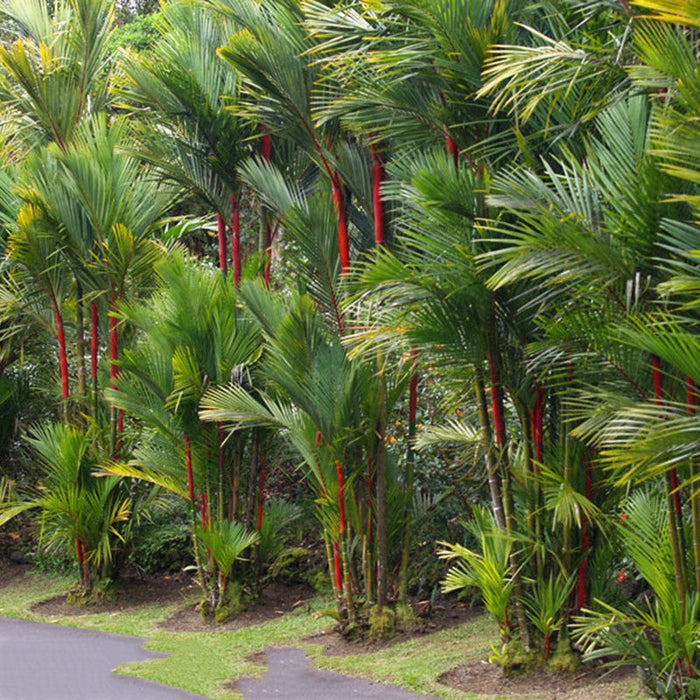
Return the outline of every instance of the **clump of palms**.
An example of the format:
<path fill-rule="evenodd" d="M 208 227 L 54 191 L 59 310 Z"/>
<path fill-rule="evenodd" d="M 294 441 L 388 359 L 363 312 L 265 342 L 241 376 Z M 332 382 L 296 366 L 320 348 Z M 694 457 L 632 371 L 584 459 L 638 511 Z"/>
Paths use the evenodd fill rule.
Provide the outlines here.
<path fill-rule="evenodd" d="M 195 535 L 205 547 L 207 551 L 202 550 L 199 556 L 203 559 L 211 558 L 216 568 L 216 584 L 210 587 L 202 608 L 202 614 L 205 618 L 213 616 L 218 620 L 223 620 L 229 615 L 239 612 L 241 600 L 229 600 L 228 584 L 233 565 L 241 556 L 245 550 L 259 542 L 260 536 L 257 531 L 248 531 L 240 522 L 223 520 L 210 522 L 203 526 L 196 528 Z"/>
<path fill-rule="evenodd" d="M 696 698 L 700 690 L 700 619 L 700 596 L 695 592 L 687 592 L 683 608 L 677 594 L 665 499 L 659 494 L 646 489 L 634 493 L 624 505 L 625 517 L 616 527 L 619 537 L 638 571 L 650 588 L 642 601 L 630 601 L 626 606 L 617 608 L 603 601 L 596 601 L 596 607 L 585 611 L 574 619 L 572 626 L 573 636 L 584 649 L 588 659 L 605 658 L 609 666 L 641 666 L 644 670 L 644 684 L 656 698 Z"/>
<path fill-rule="evenodd" d="M 157 286 L 148 302 L 122 306 L 122 317 L 136 332 L 136 341 L 121 363 L 116 388 L 107 392 L 111 402 L 141 422 L 141 441 L 127 458 L 104 465 L 104 472 L 133 478 L 162 487 L 186 500 L 192 537 L 199 531 L 225 548 L 229 524 L 240 519 L 245 501 L 243 490 L 252 482 L 242 470 L 242 458 L 247 435 L 236 436 L 226 444 L 222 425 L 200 422 L 197 413 L 198 402 L 209 386 L 222 384 L 238 373 L 244 376 L 261 355 L 259 329 L 251 320 L 243 317 L 237 306 L 233 281 L 202 265 L 179 249 L 156 266 Z M 207 612 L 213 614 L 225 593 L 230 567 L 217 568 L 216 556 L 211 561 L 194 539 L 198 573 Z"/>
<path fill-rule="evenodd" d="M 0 506 L 0 525 L 23 512 L 36 509 L 42 533 L 49 547 L 59 547 L 77 562 L 79 581 L 76 595 L 87 600 L 111 574 L 116 546 L 124 540 L 123 529 L 132 514 L 132 502 L 124 480 L 116 476 L 102 477 L 95 476 L 96 465 L 92 436 L 73 427 L 60 424 L 52 424 L 36 428 L 28 441 L 36 455 L 43 476 L 34 493 L 22 500 L 4 502 Z"/>
<path fill-rule="evenodd" d="M 437 552 L 441 558 L 456 562 L 449 570 L 442 583 L 443 592 L 459 591 L 467 587 L 476 587 L 482 596 L 485 608 L 496 620 L 499 624 L 503 641 L 509 640 L 511 635 L 510 608 L 513 582 L 509 566 L 509 559 L 513 544 L 513 540 L 497 526 L 493 515 L 484 508 L 475 508 L 473 512 L 474 518 L 466 523 L 467 530 L 478 542 L 480 551 L 475 551 L 460 544 L 440 543 L 444 548 Z"/>

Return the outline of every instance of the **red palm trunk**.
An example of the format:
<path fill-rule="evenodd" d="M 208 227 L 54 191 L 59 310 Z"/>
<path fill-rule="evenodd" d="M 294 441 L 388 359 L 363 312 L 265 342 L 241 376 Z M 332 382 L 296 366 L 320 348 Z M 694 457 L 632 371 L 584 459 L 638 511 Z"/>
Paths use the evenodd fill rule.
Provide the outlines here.
<path fill-rule="evenodd" d="M 342 184 L 337 173 L 333 173 L 331 177 L 333 200 L 338 221 L 337 226 L 337 231 L 339 255 L 341 266 L 341 270 L 345 275 L 349 270 L 349 245 L 347 227 L 347 217 L 343 195 Z"/>
<path fill-rule="evenodd" d="M 267 126 L 263 125 L 261 127 L 261 133 L 263 134 L 261 138 L 261 155 L 264 160 L 269 161 L 271 156 L 271 140 Z"/>
<path fill-rule="evenodd" d="M 240 215 L 238 203 L 232 194 L 230 199 L 231 203 L 232 229 L 232 262 L 234 278 L 234 283 L 236 288 L 240 288 L 241 274 L 240 239 Z"/>
<path fill-rule="evenodd" d="M 381 197 L 381 187 L 384 177 L 384 170 L 381 155 L 377 150 L 374 145 L 371 146 L 372 168 L 372 184 L 373 202 L 374 224 L 375 243 L 379 246 L 385 244 L 384 213 L 383 203 Z"/>
<path fill-rule="evenodd" d="M 452 156 L 455 167 L 458 167 L 459 150 L 456 143 L 453 138 L 452 138 L 446 125 L 443 128 L 445 138 L 447 154 Z M 444 95 L 441 92 L 440 99 L 443 107 L 447 108 L 447 102 Z"/>
<path fill-rule="evenodd" d="M 452 156 L 455 167 L 458 167 L 459 150 L 456 143 L 445 128 L 446 146 L 446 150 L 448 154 Z"/>
<path fill-rule="evenodd" d="M 340 556 L 339 545 L 338 540 L 334 540 L 333 545 L 334 564 L 335 572 L 336 586 L 338 591 L 342 593 L 343 587 L 342 575 L 341 570 Z"/>
<path fill-rule="evenodd" d="M 490 387 L 494 425 L 494 429 L 497 445 L 501 448 L 505 447 L 506 443 L 506 438 L 504 412 L 499 380 L 499 370 L 493 351 L 487 350 L 487 360 L 489 369 Z"/>
<path fill-rule="evenodd" d="M 112 389 L 116 389 L 116 381 L 118 374 L 118 367 L 116 363 L 118 358 L 118 344 L 116 328 L 117 320 L 114 315 L 110 315 L 109 323 L 110 343 L 110 385 Z M 112 304 L 112 311 L 114 310 Z"/>
<path fill-rule="evenodd" d="M 54 296 L 53 301 L 57 329 L 56 334 L 59 347 L 59 360 L 62 390 L 62 399 L 67 400 L 69 396 L 69 380 L 67 356 L 66 345 L 65 332 L 62 315 L 56 298 Z"/>
<path fill-rule="evenodd" d="M 544 391 L 538 387 L 537 390 L 537 396 L 535 404 L 531 412 L 531 426 L 533 442 L 535 449 L 535 456 L 536 464 L 534 466 L 535 473 L 539 473 L 538 463 L 542 463 L 543 451 L 543 415 Z"/>
<path fill-rule="evenodd" d="M 341 535 L 345 535 L 345 522 L 344 499 L 344 478 L 343 469 L 340 462 L 336 462 L 338 483 L 339 515 L 339 531 Z"/>

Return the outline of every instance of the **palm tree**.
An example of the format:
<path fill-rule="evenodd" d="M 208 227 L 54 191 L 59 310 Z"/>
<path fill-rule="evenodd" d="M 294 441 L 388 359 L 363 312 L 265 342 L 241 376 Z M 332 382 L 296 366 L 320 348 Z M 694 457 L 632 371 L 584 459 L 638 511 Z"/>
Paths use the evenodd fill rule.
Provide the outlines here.
<path fill-rule="evenodd" d="M 91 436 L 70 425 L 52 424 L 34 429 L 33 434 L 28 440 L 40 462 L 43 478 L 33 494 L 26 500 L 4 502 L 0 511 L 0 525 L 23 512 L 38 508 L 42 530 L 47 536 L 49 546 L 59 545 L 69 552 L 74 550 L 79 572 L 79 596 L 90 598 L 96 585 L 107 577 L 111 570 L 116 542 L 123 538 L 119 526 L 130 517 L 131 500 L 122 480 L 116 477 L 98 478 L 93 473 L 96 462 Z"/>
<path fill-rule="evenodd" d="M 239 91 L 239 76 L 218 58 L 216 51 L 235 30 L 235 25 L 228 19 L 205 8 L 180 4 L 168 4 L 159 14 L 156 25 L 161 38 L 148 53 L 127 56 L 117 90 L 121 102 L 129 108 L 139 120 L 139 139 L 133 153 L 153 166 L 161 175 L 177 184 L 216 213 L 219 236 L 219 260 L 222 271 L 227 269 L 225 222 L 231 216 L 233 272 L 238 285 L 241 273 L 239 212 L 241 193 L 238 171 L 241 160 L 252 152 L 250 145 L 251 129 L 233 111 Z"/>
<path fill-rule="evenodd" d="M 209 386 L 222 384 L 234 376 L 245 377 L 260 355 L 260 339 L 257 325 L 242 317 L 237 309 L 234 283 L 203 267 L 180 251 L 173 251 L 172 255 L 157 265 L 157 286 L 154 294 L 148 301 L 121 305 L 118 318 L 137 331 L 137 343 L 123 356 L 115 388 L 106 392 L 108 398 L 119 408 L 142 423 L 145 432 L 130 457 L 104 466 L 106 472 L 139 479 L 165 488 L 188 501 L 193 536 L 197 520 L 206 531 L 209 523 L 217 524 L 238 519 L 240 506 L 242 443 L 231 441 L 228 453 L 211 450 L 211 445 L 218 444 L 224 448 L 219 429 L 201 422 L 197 415 L 198 402 Z M 225 586 L 211 579 L 196 547 L 202 591 L 213 615 L 220 602 L 216 594 L 225 595 Z"/>
<path fill-rule="evenodd" d="M 106 50 L 113 22 L 113 14 L 106 3 L 99 0 L 76 0 L 57 4 L 52 15 L 48 12 L 46 4 L 38 1 L 5 3 L 0 11 L 16 37 L 15 43 L 0 47 L 0 70 L 3 76 L 0 98 L 3 108 L 3 130 L 8 136 L 5 146 L 7 152 L 17 157 L 50 144 L 64 150 L 83 121 L 105 109 L 109 101 L 108 89 L 111 66 Z M 64 404 L 68 396 L 68 371 L 62 298 L 48 294 L 55 320 L 55 334 L 58 340 Z M 53 257 L 52 266 L 58 261 L 60 254 Z M 79 372 L 79 381 L 82 385 L 83 372 Z"/>
<path fill-rule="evenodd" d="M 682 621 L 693 605 L 686 595 L 688 582 L 683 553 L 684 532 L 681 482 L 692 483 L 696 466 L 687 458 L 694 448 L 694 375 L 686 361 L 693 353 L 692 312 L 681 311 L 685 290 L 692 290 L 697 269 L 689 254 L 690 241 L 697 235 L 685 202 L 694 205 L 694 196 L 678 178 L 695 181 L 691 170 L 680 166 L 689 155 L 682 136 L 672 145 L 666 135 L 669 128 L 680 133 L 689 126 L 686 77 L 697 62 L 687 47 L 687 39 L 658 23 L 629 21 L 623 40 L 613 51 L 591 39 L 577 53 L 545 36 L 540 36 L 541 50 L 506 47 L 493 59 L 487 91 L 498 88 L 496 107 L 513 105 L 526 118 L 567 91 L 575 93 L 596 82 L 596 74 L 606 62 L 617 65 L 609 75 L 625 66 L 634 87 L 647 90 L 658 98 L 625 98 L 630 82 L 624 79 L 613 95 L 601 80 L 595 88 L 600 99 L 587 107 L 590 137 L 580 153 L 547 163 L 543 175 L 520 169 L 495 180 L 491 203 L 504 211 L 500 222 L 487 225 L 501 244 L 489 255 L 500 264 L 490 283 L 499 288 L 525 276 L 541 285 L 541 301 L 553 309 L 543 324 L 548 339 L 537 348 L 543 359 L 566 361 L 559 374 L 566 377 L 566 366 L 575 365 L 577 377 L 595 368 L 597 374 L 588 381 L 596 386 L 568 409 L 575 423 L 588 416 L 572 433 L 601 448 L 600 463 L 612 469 L 614 486 L 631 485 L 651 476 L 666 475 L 668 543 L 672 557 L 678 610 Z M 523 80 L 536 61 L 559 53 L 556 71 L 541 73 L 541 83 Z M 681 294 L 676 300 L 668 297 L 670 291 Z M 575 311 L 565 317 L 561 307 Z M 678 446 L 663 441 L 676 438 Z M 678 192 L 671 201 L 666 193 Z M 626 41 L 632 31 L 636 41 Z"/>
<path fill-rule="evenodd" d="M 86 291 L 92 296 L 93 326 L 100 297 L 105 295 L 110 313 L 109 332 L 110 381 L 113 386 L 117 373 L 118 333 L 115 311 L 118 301 L 130 295 L 150 275 L 154 263 L 161 255 L 160 249 L 149 237 L 152 226 L 160 218 L 172 199 L 173 192 L 166 187 L 155 187 L 148 173 L 144 172 L 135 159 L 118 150 L 126 141 L 126 121 L 115 119 L 109 124 L 104 117 L 97 117 L 79 128 L 66 148 L 34 159 L 20 193 L 34 215 L 35 226 L 41 225 L 43 231 L 28 235 L 27 245 L 36 251 L 39 244 L 47 248 L 47 253 L 30 268 L 12 252 L 20 271 L 34 269 L 34 275 L 53 282 L 47 292 L 56 312 L 63 381 L 64 400 L 68 397 L 65 337 L 61 346 L 60 306 L 64 295 L 70 288 L 70 277 L 76 281 L 78 311 L 82 311 L 83 295 Z M 97 401 L 97 379 L 96 354 L 93 346 L 92 361 L 93 390 Z M 63 283 L 63 291 L 57 287 L 66 267 L 72 274 Z M 81 365 L 84 348 L 81 342 L 77 348 Z"/>
<path fill-rule="evenodd" d="M 4 111 L 3 121 L 14 126 L 13 144 L 21 153 L 53 142 L 62 150 L 70 143 L 77 128 L 82 121 L 102 112 L 111 101 L 109 90 L 113 58 L 107 54 L 107 47 L 114 21 L 113 7 L 103 0 L 65 0 L 55 3 L 53 15 L 42 0 L 11 0 L 0 7 L 0 13 L 15 28 L 16 40 L 12 45 L 0 47 L 0 68 L 4 76 L 0 90 L 0 98 Z"/>
<path fill-rule="evenodd" d="M 342 272 L 348 273 L 353 248 L 362 247 L 361 241 L 353 241 L 353 232 L 348 219 L 355 218 L 352 198 L 358 198 L 366 204 L 365 211 L 371 211 L 369 190 L 362 181 L 368 182 L 369 158 L 358 159 L 357 150 L 348 143 L 337 120 L 317 121 L 314 117 L 314 93 L 326 88 L 321 81 L 322 71 L 312 55 L 315 43 L 305 31 L 303 6 L 295 0 L 265 6 L 250 0 L 213 0 L 207 4 L 233 21 L 239 29 L 231 37 L 228 44 L 220 49 L 219 55 L 239 73 L 241 81 L 241 92 L 234 108 L 237 113 L 263 129 L 262 133 L 301 151 L 315 166 L 316 171 L 326 177 L 330 187 L 336 215 L 337 248 Z"/>
<path fill-rule="evenodd" d="M 367 501 L 363 477 L 367 460 L 376 450 L 375 440 L 376 412 L 382 408 L 374 405 L 377 389 L 372 367 L 350 361 L 344 349 L 316 309 L 309 295 L 296 294 L 287 299 L 281 298 L 259 284 L 250 283 L 242 287 L 241 294 L 246 306 L 261 325 L 266 343 L 266 352 L 261 362 L 260 373 L 267 381 L 268 389 L 253 396 L 241 386 L 215 387 L 203 398 L 201 415 L 204 420 L 224 421 L 237 430 L 247 427 L 270 428 L 280 431 L 302 460 L 302 470 L 316 497 L 317 516 L 324 530 L 331 579 L 346 633 L 356 630 L 359 623 L 356 596 L 361 591 L 360 572 L 368 599 L 373 596 L 370 531 L 371 513 L 367 512 Z M 398 392 L 393 386 L 390 391 L 394 399 Z M 326 220 L 332 223 L 332 214 L 329 210 Z"/>

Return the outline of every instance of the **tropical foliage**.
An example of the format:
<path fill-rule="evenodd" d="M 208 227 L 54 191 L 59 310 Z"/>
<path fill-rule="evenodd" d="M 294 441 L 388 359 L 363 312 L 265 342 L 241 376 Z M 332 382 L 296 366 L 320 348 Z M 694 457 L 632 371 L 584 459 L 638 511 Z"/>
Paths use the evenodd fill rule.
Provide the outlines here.
<path fill-rule="evenodd" d="M 138 528 L 143 504 L 167 490 L 185 504 L 206 614 L 224 615 L 242 589 L 253 593 L 278 549 L 273 540 L 290 508 L 267 503 L 280 478 L 298 481 L 307 527 L 318 528 L 342 632 L 377 638 L 410 621 L 408 602 L 418 532 L 433 515 L 432 544 L 439 539 L 444 591 L 477 590 L 502 631 L 496 656 L 512 667 L 574 662 L 579 654 L 644 666 L 647 687 L 658 697 L 697 697 L 700 562 L 698 256 L 698 72 L 696 7 L 668 0 L 594 3 L 446 0 L 164 2 L 152 20 L 157 36 L 146 50 L 111 51 L 115 14 L 104 0 L 63 0 L 49 13 L 42 2 L 8 2 L 1 9 L 8 21 L 0 51 L 0 221 L 4 258 L 0 283 L 2 407 L 15 412 L 22 358 L 48 347 L 57 355 L 41 396 L 50 407 L 26 438 L 39 466 L 38 490 L 3 487 L 2 521 L 37 507 L 45 533 L 72 546 L 87 590 Z M 46 443 L 74 445 L 63 467 L 47 458 Z M 462 534 L 437 532 L 437 513 L 466 524 Z M 442 494 L 425 492 L 431 461 L 437 459 Z M 58 507 L 65 490 L 76 496 L 67 510 Z"/>

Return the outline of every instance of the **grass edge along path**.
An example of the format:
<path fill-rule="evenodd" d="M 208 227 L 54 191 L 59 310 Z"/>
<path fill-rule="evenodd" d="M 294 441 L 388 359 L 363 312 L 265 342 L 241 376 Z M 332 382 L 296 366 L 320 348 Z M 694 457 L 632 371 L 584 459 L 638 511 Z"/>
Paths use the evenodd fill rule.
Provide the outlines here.
<path fill-rule="evenodd" d="M 50 617 L 33 612 L 31 607 L 42 601 L 65 592 L 72 581 L 68 578 L 31 572 L 0 588 L 0 614 L 6 616 L 148 638 L 145 648 L 170 653 L 168 657 L 123 665 L 116 672 L 135 676 L 220 700 L 239 700 L 242 696 L 234 690 L 235 680 L 243 675 L 259 677 L 265 674 L 265 667 L 247 660 L 253 655 L 264 651 L 268 646 L 303 648 L 316 668 L 399 686 L 407 690 L 453 700 L 506 700 L 505 696 L 486 696 L 462 692 L 440 684 L 437 679 L 445 672 L 469 660 L 486 658 L 496 633 L 494 624 L 484 613 L 447 630 L 415 637 L 376 649 L 360 647 L 357 654 L 323 656 L 323 643 L 307 639 L 332 626 L 332 620 L 317 615 L 328 607 L 329 600 L 317 598 L 289 613 L 263 623 L 228 631 L 214 629 L 210 632 L 174 632 L 158 626 L 186 602 L 150 603 L 126 611 Z M 527 700 L 522 694 L 517 700 Z"/>

